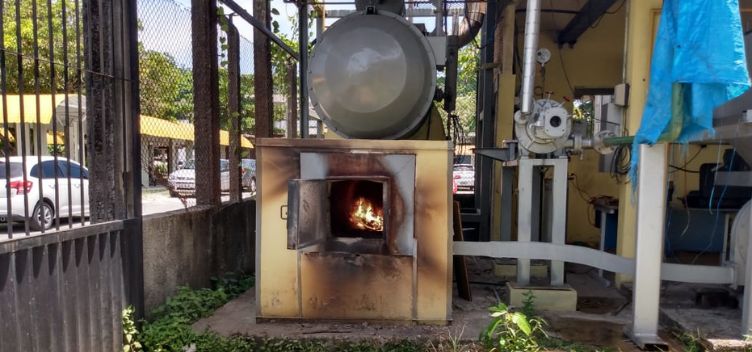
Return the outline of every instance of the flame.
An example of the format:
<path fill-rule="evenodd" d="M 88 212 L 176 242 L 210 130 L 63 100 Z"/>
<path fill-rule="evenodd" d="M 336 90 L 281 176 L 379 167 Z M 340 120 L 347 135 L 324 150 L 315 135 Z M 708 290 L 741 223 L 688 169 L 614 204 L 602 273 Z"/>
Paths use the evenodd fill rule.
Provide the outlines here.
<path fill-rule="evenodd" d="M 357 199 L 353 206 L 353 209 L 350 215 L 350 223 L 355 227 L 362 230 L 383 231 L 383 214 L 381 209 L 374 209 L 374 207 L 369 201 L 362 197 Z"/>

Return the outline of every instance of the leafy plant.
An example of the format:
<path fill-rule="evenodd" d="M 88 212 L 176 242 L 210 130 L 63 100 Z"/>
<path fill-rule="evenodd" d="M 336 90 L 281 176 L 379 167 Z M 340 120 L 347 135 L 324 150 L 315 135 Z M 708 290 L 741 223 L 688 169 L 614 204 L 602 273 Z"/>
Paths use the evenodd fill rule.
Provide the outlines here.
<path fill-rule="evenodd" d="M 142 346 L 138 340 L 139 334 L 134 321 L 133 318 L 135 310 L 132 306 L 127 306 L 122 312 L 123 340 L 123 352 L 138 352 L 142 351 Z"/>
<path fill-rule="evenodd" d="M 535 309 L 534 304 L 535 298 L 534 294 L 531 289 L 526 292 L 527 293 L 523 293 L 523 305 L 521 309 L 522 313 L 529 317 L 534 317 L 535 315 Z"/>
<path fill-rule="evenodd" d="M 705 351 L 705 349 L 701 342 L 699 331 L 696 335 L 686 332 L 678 333 L 674 333 L 674 336 L 681 342 L 684 351 L 689 352 L 700 352 Z"/>
<path fill-rule="evenodd" d="M 495 306 L 489 308 L 492 320 L 485 330 L 481 333 L 480 340 L 490 351 L 540 351 L 540 347 L 537 338 L 547 336 L 542 328 L 543 322 L 539 319 L 534 317 L 530 318 L 522 312 L 516 312 L 511 310 L 506 304 L 500 302 Z"/>
<path fill-rule="evenodd" d="M 185 287 L 179 288 L 177 293 L 165 303 L 152 311 L 152 320 L 143 324 L 142 343 L 147 351 L 183 351 L 184 347 L 195 346 L 196 351 L 247 351 L 254 350 L 250 341 L 237 337 L 225 338 L 211 332 L 197 333 L 192 330 L 191 324 L 200 319 L 207 316 L 230 300 L 252 287 L 254 281 L 252 276 L 230 273 L 220 278 L 212 278 L 212 288 L 192 289 Z"/>

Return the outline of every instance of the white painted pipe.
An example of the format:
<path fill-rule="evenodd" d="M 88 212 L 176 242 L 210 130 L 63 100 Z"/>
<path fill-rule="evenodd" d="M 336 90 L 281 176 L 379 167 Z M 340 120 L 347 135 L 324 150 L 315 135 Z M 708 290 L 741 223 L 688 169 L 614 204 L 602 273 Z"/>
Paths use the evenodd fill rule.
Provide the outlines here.
<path fill-rule="evenodd" d="M 524 44 L 523 59 L 523 71 L 521 97 L 521 113 L 524 118 L 532 112 L 533 99 L 535 79 L 536 55 L 538 48 L 538 42 L 540 23 L 540 0 L 527 0 Z"/>

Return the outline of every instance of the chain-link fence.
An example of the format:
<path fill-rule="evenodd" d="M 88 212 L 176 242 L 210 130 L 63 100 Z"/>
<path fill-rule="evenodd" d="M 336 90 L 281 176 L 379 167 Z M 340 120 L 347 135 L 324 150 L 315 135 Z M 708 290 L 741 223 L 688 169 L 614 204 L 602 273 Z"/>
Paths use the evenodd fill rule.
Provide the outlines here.
<path fill-rule="evenodd" d="M 13 238 L 15 233 L 27 236 L 34 233 L 71 228 L 87 224 L 87 218 L 105 206 L 90 208 L 90 189 L 107 180 L 93 178 L 104 176 L 91 174 L 88 165 L 91 155 L 88 144 L 104 145 L 112 136 L 98 133 L 106 131 L 95 125 L 110 117 L 120 129 L 123 137 L 128 134 L 129 110 L 124 104 L 126 92 L 116 96 L 109 89 L 128 80 L 120 70 L 127 66 L 127 59 L 116 62 L 110 55 L 115 50 L 127 57 L 121 50 L 127 50 L 127 29 L 112 35 L 103 46 L 94 46 L 85 54 L 85 46 L 102 38 L 84 27 L 84 17 L 88 8 L 88 23 L 95 23 L 110 10 L 94 13 L 89 0 L 0 0 L 0 88 L 2 92 L 0 99 L 0 209 L 0 241 Z M 127 168 L 125 157 L 127 146 L 118 144 L 109 161 L 113 174 Z M 87 117 L 87 106 L 103 110 L 94 117 Z M 123 200 L 113 196 L 111 203 Z M 108 30 L 121 24 L 111 24 Z M 118 215 L 109 218 L 123 218 Z"/>
<path fill-rule="evenodd" d="M 141 176 L 144 189 L 143 202 L 144 213 L 152 213 L 196 205 L 195 193 L 197 184 L 206 181 L 196 178 L 201 173 L 196 171 L 194 140 L 195 133 L 194 124 L 191 17 L 190 7 L 172 0 L 138 0 L 140 32 L 139 39 L 142 153 Z M 234 130 L 233 120 L 239 117 L 240 149 L 240 183 L 244 198 L 255 195 L 255 154 L 252 143 L 255 129 L 255 103 L 254 84 L 252 32 L 249 26 L 240 26 L 243 20 L 222 7 L 220 2 L 218 34 L 218 67 L 220 122 L 219 140 L 220 148 L 220 186 L 223 200 L 228 200 L 231 182 L 230 175 L 231 134 Z M 228 31 L 236 24 L 242 29 L 239 34 L 239 71 L 240 109 L 238 116 L 230 114 L 229 103 L 230 65 Z M 283 122 L 287 117 L 287 88 L 284 81 L 285 74 L 276 60 L 272 69 L 275 80 L 274 111 L 276 135 L 285 135 L 287 125 Z"/>

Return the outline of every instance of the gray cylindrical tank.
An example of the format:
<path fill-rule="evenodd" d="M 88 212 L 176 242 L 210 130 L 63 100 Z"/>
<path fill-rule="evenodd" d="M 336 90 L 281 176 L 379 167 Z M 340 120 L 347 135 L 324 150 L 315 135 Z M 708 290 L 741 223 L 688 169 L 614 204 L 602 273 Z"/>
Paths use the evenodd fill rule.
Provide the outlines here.
<path fill-rule="evenodd" d="M 383 11 L 377 14 L 358 13 L 349 15 L 337 21 L 319 37 L 309 60 L 308 78 L 309 92 L 313 107 L 329 128 L 341 136 L 348 138 L 379 139 L 395 139 L 403 137 L 414 131 L 421 123 L 432 103 L 436 85 L 435 59 L 427 39 L 411 24 L 398 15 Z"/>

